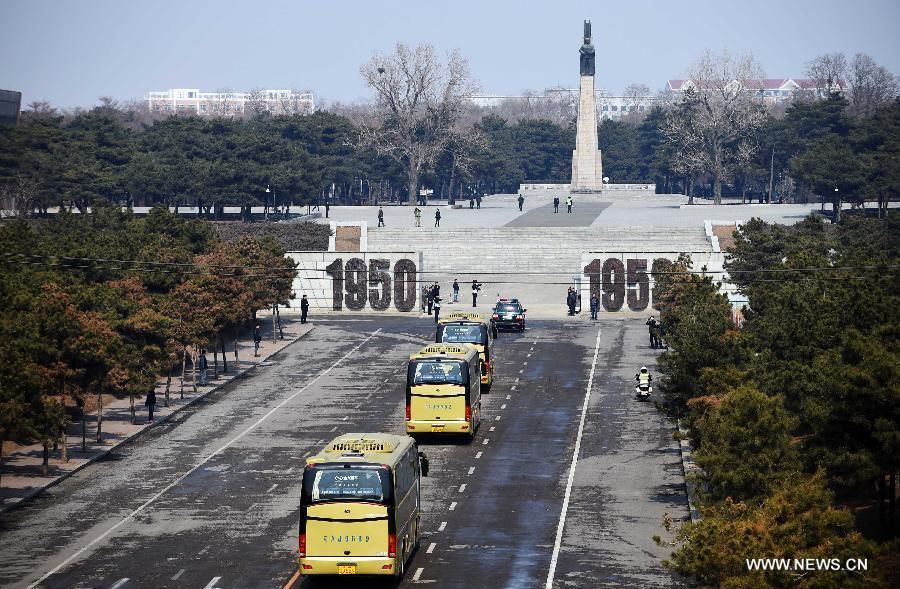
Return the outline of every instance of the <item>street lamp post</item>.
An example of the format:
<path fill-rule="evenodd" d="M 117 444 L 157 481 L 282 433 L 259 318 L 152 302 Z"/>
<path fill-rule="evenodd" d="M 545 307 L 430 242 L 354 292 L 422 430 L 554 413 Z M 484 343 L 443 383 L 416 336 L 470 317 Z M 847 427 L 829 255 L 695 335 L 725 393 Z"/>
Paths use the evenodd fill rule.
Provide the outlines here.
<path fill-rule="evenodd" d="M 269 196 L 271 192 L 269 185 L 267 185 L 267 187 L 265 191 L 266 195 L 265 194 L 264 211 L 264 217 L 267 221 L 268 217 L 268 210 Z"/>

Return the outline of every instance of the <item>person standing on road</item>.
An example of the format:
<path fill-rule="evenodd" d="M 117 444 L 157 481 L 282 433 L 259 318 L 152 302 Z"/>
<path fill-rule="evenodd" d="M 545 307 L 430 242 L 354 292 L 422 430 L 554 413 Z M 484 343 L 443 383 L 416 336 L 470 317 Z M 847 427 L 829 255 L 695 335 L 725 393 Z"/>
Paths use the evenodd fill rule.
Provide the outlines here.
<path fill-rule="evenodd" d="M 428 293 L 429 289 L 423 284 L 421 291 L 421 298 L 420 296 L 421 303 L 420 308 L 421 306 L 421 312 L 425 313 L 426 309 L 426 302 L 428 297 Z"/>
<path fill-rule="evenodd" d="M 414 211 L 415 223 L 415 227 L 421 227 L 421 210 L 417 207 L 415 207 Z"/>
<path fill-rule="evenodd" d="M 477 280 L 473 280 L 472 285 L 472 306 L 473 308 L 477 306 L 477 299 L 478 293 L 482 285 L 477 282 Z"/>
<path fill-rule="evenodd" d="M 572 213 L 573 200 L 571 196 L 571 195 L 566 198 L 567 213 Z"/>
<path fill-rule="evenodd" d="M 519 211 L 523 211 L 524 197 L 521 193 L 518 196 L 518 203 Z"/>
<path fill-rule="evenodd" d="M 198 361 L 198 368 L 200 372 L 200 380 L 199 384 L 203 386 L 208 385 L 208 361 L 206 357 L 206 349 L 201 349 L 200 355 Z"/>
<path fill-rule="evenodd" d="M 301 324 L 307 323 L 307 319 L 309 308 L 309 302 L 306 294 L 302 295 L 300 304 L 301 308 Z"/>
<path fill-rule="evenodd" d="M 261 329 L 259 325 L 256 325 L 254 333 L 254 356 L 257 357 L 259 356 L 259 349 L 262 338 L 261 333 Z"/>
<path fill-rule="evenodd" d="M 559 206 L 560 202 L 559 196 L 555 196 L 553 200 L 554 209 L 554 213 L 558 213 Z"/>
<path fill-rule="evenodd" d="M 438 296 L 434 296 L 434 315 L 435 323 L 438 323 L 441 305 L 441 298 Z"/>
<path fill-rule="evenodd" d="M 648 327 L 651 348 L 657 348 L 659 341 L 657 334 L 658 327 L 658 323 L 653 315 L 647 320 L 646 324 Z"/>
<path fill-rule="evenodd" d="M 440 227 L 441 213 L 439 208 L 435 212 L 435 227 Z"/>
<path fill-rule="evenodd" d="M 152 422 L 154 418 L 153 419 L 153 415 L 156 403 L 156 396 L 155 389 L 150 389 L 146 397 L 145 401 L 145 405 L 148 409 L 148 422 Z"/>
<path fill-rule="evenodd" d="M 457 279 L 454 279 L 454 281 L 452 287 L 453 292 L 452 301 L 454 303 L 458 303 L 459 301 L 459 285 Z"/>
<path fill-rule="evenodd" d="M 596 292 L 591 294 L 590 304 L 591 319 L 596 320 L 599 318 L 597 317 L 599 306 L 599 299 Z"/>
<path fill-rule="evenodd" d="M 569 287 L 567 295 L 568 316 L 575 316 L 576 295 L 575 288 Z"/>
<path fill-rule="evenodd" d="M 379 207 L 378 214 L 378 227 L 385 227 L 384 219 L 384 215 L 382 207 Z"/>
<path fill-rule="evenodd" d="M 474 209 L 475 203 L 475 201 L 473 197 L 470 197 L 469 201 L 470 209 L 470 210 Z"/>
<path fill-rule="evenodd" d="M 427 287 L 423 287 L 426 289 L 427 314 L 431 316 L 433 307 L 434 297 L 433 285 L 428 285 Z"/>
<path fill-rule="evenodd" d="M 480 195 L 476 195 L 475 199 L 476 201 L 476 208 L 479 209 L 481 208 L 481 204 L 482 196 Z"/>

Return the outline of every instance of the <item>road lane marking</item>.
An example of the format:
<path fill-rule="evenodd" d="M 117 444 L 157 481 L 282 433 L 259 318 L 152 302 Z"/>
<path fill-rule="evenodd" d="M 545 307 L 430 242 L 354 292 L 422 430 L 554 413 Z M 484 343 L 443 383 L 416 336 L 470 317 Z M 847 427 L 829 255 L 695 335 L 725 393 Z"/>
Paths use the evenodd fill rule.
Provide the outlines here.
<path fill-rule="evenodd" d="M 187 569 L 181 568 L 175 575 L 171 577 L 171 580 L 178 580 L 186 570 Z"/>
<path fill-rule="evenodd" d="M 491 426 L 489 430 L 491 432 L 495 431 L 495 426 Z"/>
<path fill-rule="evenodd" d="M 552 589 L 554 577 L 562 541 L 562 536 L 573 484 L 584 426 L 598 357 L 601 334 L 601 330 L 598 328 L 592 364 L 582 408 L 580 421 L 567 482 L 563 503 L 559 520 L 548 575 L 546 580 L 545 589 Z"/>
<path fill-rule="evenodd" d="M 439 532 L 444 531 L 445 527 L 446 528 L 447 523 L 446 521 L 442 521 L 438 529 Z"/>
<path fill-rule="evenodd" d="M 514 381 L 516 383 L 518 383 L 520 379 L 519 377 L 516 377 Z"/>
<path fill-rule="evenodd" d="M 464 483 L 460 485 L 459 490 L 460 493 L 464 492 L 466 488 L 467 484 Z"/>
<path fill-rule="evenodd" d="M 341 418 L 345 421 L 348 420 L 349 416 L 345 416 Z"/>
<path fill-rule="evenodd" d="M 475 458 L 476 459 L 480 459 L 483 453 L 483 452 L 480 451 L 476 453 Z"/>
<path fill-rule="evenodd" d="M 278 485 L 279 484 L 275 483 L 265 492 L 267 493 L 271 493 L 274 489 L 278 487 Z"/>
<path fill-rule="evenodd" d="M 358 409 L 360 408 L 362 404 L 360 403 L 359 403 L 354 406 L 354 409 Z"/>
<path fill-rule="evenodd" d="M 215 586 L 221 578 L 222 577 L 213 577 L 212 580 L 202 589 L 219 589 L 215 587 Z"/>
<path fill-rule="evenodd" d="M 529 358 L 533 355 L 530 353 L 528 353 L 526 357 L 527 358 Z"/>
<path fill-rule="evenodd" d="M 283 589 L 291 589 L 296 581 L 300 578 L 300 572 L 298 569 L 284 587 Z"/>
<path fill-rule="evenodd" d="M 533 345 L 536 345 L 538 340 L 534 340 L 533 343 Z"/>
<path fill-rule="evenodd" d="M 523 361 L 523 366 L 528 365 L 528 363 L 526 360 L 524 363 Z"/>
<path fill-rule="evenodd" d="M 472 475 L 474 473 L 475 469 L 475 467 L 470 467 L 468 470 L 468 475 Z"/>
<path fill-rule="evenodd" d="M 192 468 L 176 479 L 130 513 L 96 537 L 30 585 L 28 589 L 33 589 L 64 568 L 99 542 L 143 511 L 161 497 L 211 460 L 240 440 L 260 425 L 285 405 L 293 400 L 315 383 L 334 369 L 382 331 L 382 328 L 378 328 L 343 356 L 293 394 L 283 400 L 239 434 L 202 459 Z"/>
<path fill-rule="evenodd" d="M 524 369 L 520 369 L 519 372 L 519 374 L 522 374 L 524 371 Z"/>
<path fill-rule="evenodd" d="M 198 554 L 198 556 L 202 556 L 203 555 L 208 551 L 211 546 L 210 545 L 206 545 Z"/>
<path fill-rule="evenodd" d="M 418 581 L 420 578 L 422 574 L 424 569 L 420 567 L 415 572 L 412 579 L 414 581 Z"/>
<path fill-rule="evenodd" d="M 449 507 L 449 511 L 454 511 L 457 505 L 457 502 L 451 502 L 450 506 Z"/>
<path fill-rule="evenodd" d="M 507 400 L 510 400 L 511 399 L 511 395 L 508 394 L 506 397 Z M 514 386 L 513 388 L 515 388 Z"/>
<path fill-rule="evenodd" d="M 302 458 L 306 458 L 312 454 L 312 451 L 308 451 L 303 454 Z M 292 466 L 291 469 L 289 469 L 287 473 L 290 474 L 290 472 L 293 468 Z"/>
<path fill-rule="evenodd" d="M 501 406 L 501 410 L 505 409 L 507 406 L 506 404 L 502 404 Z"/>
<path fill-rule="evenodd" d="M 337 430 L 337 426 L 333 426 L 329 431 L 331 432 L 335 432 Z"/>
<path fill-rule="evenodd" d="M 487 445 L 489 443 L 489 439 L 487 438 L 486 437 L 483 441 L 483 445 Z"/>
<path fill-rule="evenodd" d="M 511 390 L 515 391 L 517 389 L 517 385 L 513 385 L 511 388 Z M 506 397 L 509 398 L 509 397 L 510 396 Z"/>
<path fill-rule="evenodd" d="M 119 589 L 126 584 L 129 580 L 129 578 L 123 578 L 116 582 L 110 589 Z"/>
<path fill-rule="evenodd" d="M 495 417 L 495 421 L 498 421 L 502 418 L 500 417 L 502 416 L 498 415 L 496 416 Z"/>
<path fill-rule="evenodd" d="M 431 543 L 428 547 L 426 551 L 426 554 L 430 554 L 433 553 L 435 546 L 436 548 L 436 543 Z"/>

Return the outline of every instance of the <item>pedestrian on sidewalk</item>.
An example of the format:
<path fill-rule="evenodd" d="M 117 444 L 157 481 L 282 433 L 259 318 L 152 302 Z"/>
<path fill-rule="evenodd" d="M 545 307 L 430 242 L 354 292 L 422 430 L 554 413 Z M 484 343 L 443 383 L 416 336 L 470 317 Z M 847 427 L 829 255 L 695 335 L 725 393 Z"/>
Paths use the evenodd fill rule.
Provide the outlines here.
<path fill-rule="evenodd" d="M 524 197 L 521 193 L 518 196 L 518 203 L 519 211 L 523 211 Z"/>
<path fill-rule="evenodd" d="M 472 280 L 472 308 L 476 307 L 478 293 L 482 285 L 477 282 L 477 280 Z"/>
<path fill-rule="evenodd" d="M 421 210 L 417 207 L 415 207 L 414 211 L 415 223 L 415 227 L 421 227 Z"/>
<path fill-rule="evenodd" d="M 454 303 L 458 303 L 459 301 L 459 289 L 460 291 L 459 285 L 456 278 L 454 280 L 452 288 L 453 292 L 452 301 Z"/>
<path fill-rule="evenodd" d="M 559 196 L 555 196 L 553 200 L 554 209 L 554 213 L 558 213 L 559 206 L 560 202 Z"/>
<path fill-rule="evenodd" d="M 598 318 L 597 316 L 599 308 L 599 299 L 596 292 L 591 294 L 590 304 L 591 320 L 597 320 Z"/>
<path fill-rule="evenodd" d="M 206 355 L 206 349 L 201 349 L 200 355 L 198 361 L 198 368 L 200 372 L 200 380 L 199 384 L 205 387 L 208 383 L 208 361 Z"/>
<path fill-rule="evenodd" d="M 440 227 L 441 213 L 439 208 L 435 212 L 435 227 Z"/>
<path fill-rule="evenodd" d="M 150 389 L 146 397 L 145 401 L 145 405 L 148 409 L 148 422 L 152 422 L 154 418 L 153 419 L 153 415 L 156 403 L 156 394 L 154 389 Z"/>
<path fill-rule="evenodd" d="M 438 296 L 434 296 L 434 315 L 435 323 L 438 323 L 441 305 L 441 298 Z"/>
<path fill-rule="evenodd" d="M 301 310 L 301 324 L 307 324 L 307 319 L 309 308 L 309 303 L 307 295 L 303 294 L 301 300 L 300 304 Z"/>
<path fill-rule="evenodd" d="M 568 316 L 575 316 L 576 294 L 575 289 L 572 287 L 568 288 L 567 298 Z"/>
<path fill-rule="evenodd" d="M 384 215 L 382 207 L 379 207 L 378 214 L 378 227 L 383 227 L 385 226 L 384 219 Z"/>
<path fill-rule="evenodd" d="M 572 213 L 573 200 L 571 196 L 568 196 L 566 199 L 567 213 Z"/>
<path fill-rule="evenodd" d="M 259 350 L 260 344 L 262 340 L 261 329 L 259 325 L 256 325 L 254 333 L 254 356 L 257 357 L 259 356 Z"/>
<path fill-rule="evenodd" d="M 434 296 L 433 285 L 426 286 L 426 290 L 427 313 L 429 316 L 432 314 L 432 310 L 434 301 Z"/>

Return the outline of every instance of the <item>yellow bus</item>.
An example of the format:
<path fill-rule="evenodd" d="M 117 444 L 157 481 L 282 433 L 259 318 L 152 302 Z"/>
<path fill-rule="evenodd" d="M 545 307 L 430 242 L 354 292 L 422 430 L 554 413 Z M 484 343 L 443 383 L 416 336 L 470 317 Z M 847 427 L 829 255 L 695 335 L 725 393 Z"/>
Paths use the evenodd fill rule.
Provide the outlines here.
<path fill-rule="evenodd" d="M 415 440 L 408 436 L 377 433 L 350 433 L 335 438 L 318 454 L 307 459 L 302 479 L 299 531 L 299 566 L 301 575 L 392 575 L 399 578 L 404 574 L 407 561 L 418 546 L 421 495 L 419 478 L 428 474 L 428 459 L 418 451 Z"/>
<path fill-rule="evenodd" d="M 497 336 L 497 329 L 494 323 L 473 312 L 453 312 L 439 320 L 436 331 L 435 343 L 444 343 L 451 344 L 468 343 L 474 345 L 479 352 L 481 360 L 481 382 L 483 391 L 488 392 L 493 382 L 494 364 L 494 340 Z"/>
<path fill-rule="evenodd" d="M 434 344 L 426 347 L 411 356 L 408 364 L 406 392 L 406 430 L 408 434 L 445 433 L 466 434 L 472 439 L 481 420 L 481 364 L 478 350 L 472 344 Z"/>

